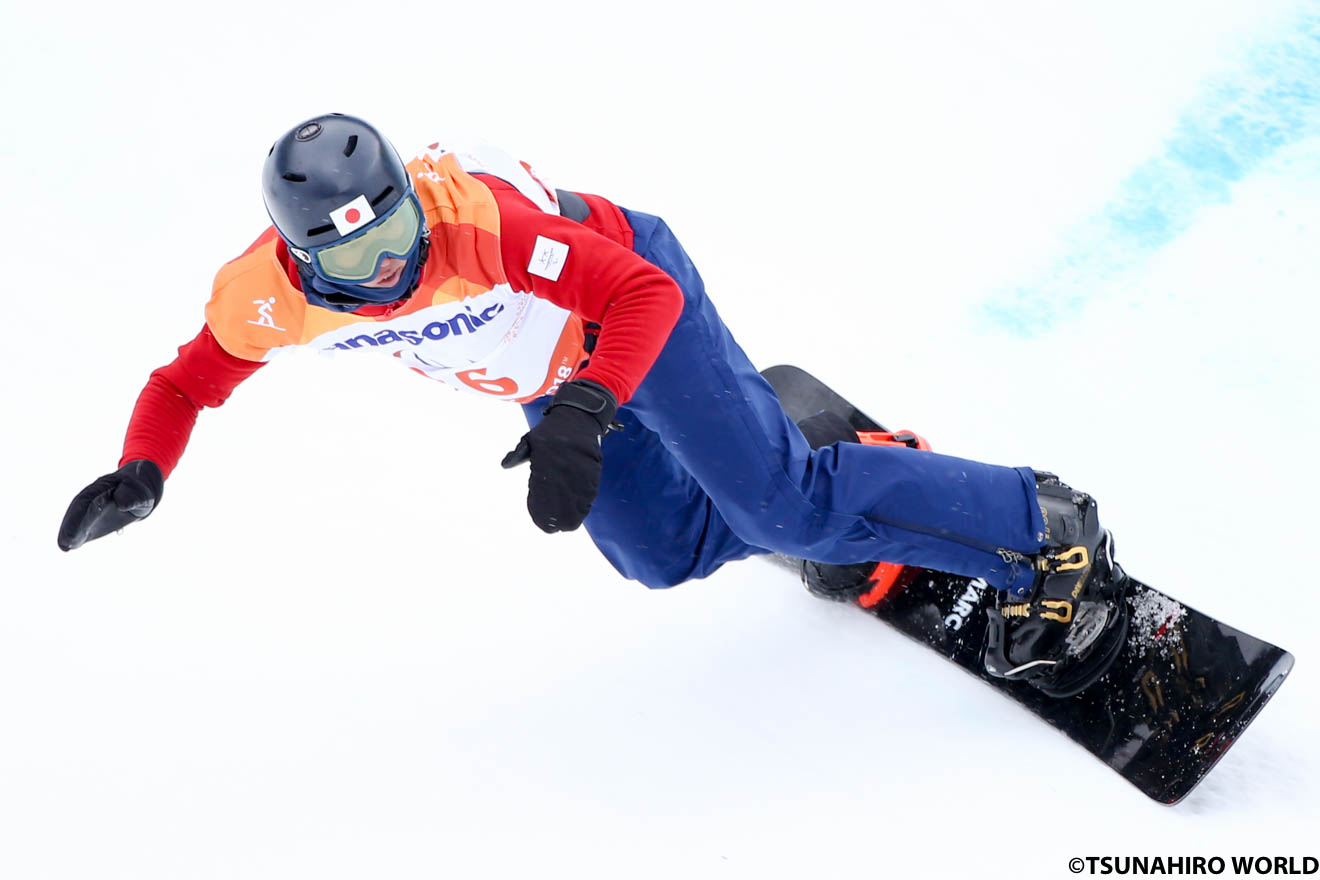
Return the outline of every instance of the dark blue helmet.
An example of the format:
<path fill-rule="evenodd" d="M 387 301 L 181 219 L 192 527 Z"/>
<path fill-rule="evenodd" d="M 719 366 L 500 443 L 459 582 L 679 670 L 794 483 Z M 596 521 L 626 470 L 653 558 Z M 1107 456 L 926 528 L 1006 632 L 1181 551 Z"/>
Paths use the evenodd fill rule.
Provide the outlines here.
<path fill-rule="evenodd" d="M 359 118 L 338 114 L 329 114 L 306 120 L 285 133 L 271 146 L 263 170 L 263 198 L 271 220 L 298 260 L 309 302 L 340 310 L 352 310 L 363 303 L 391 303 L 410 294 L 425 262 L 428 231 L 408 173 L 393 146 L 372 126 Z M 365 286 L 389 258 L 406 260 L 406 269 L 389 288 Z"/>
<path fill-rule="evenodd" d="M 292 128 L 273 144 L 265 161 L 262 183 L 265 206 L 278 232 L 291 245 L 304 250 L 334 243 L 343 237 L 331 215 L 362 195 L 378 218 L 411 192 L 410 178 L 394 148 L 373 126 L 358 118 L 336 113 L 314 117 Z"/>

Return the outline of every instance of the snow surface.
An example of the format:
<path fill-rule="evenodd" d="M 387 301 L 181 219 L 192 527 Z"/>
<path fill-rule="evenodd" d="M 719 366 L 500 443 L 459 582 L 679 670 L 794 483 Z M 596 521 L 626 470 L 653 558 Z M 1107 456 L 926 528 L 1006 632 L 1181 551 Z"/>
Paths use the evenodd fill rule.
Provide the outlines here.
<path fill-rule="evenodd" d="M 945 0 L 900 4 L 514 3 L 222 3 L 200 8 L 7 4 L 0 29 L 5 316 L 0 604 L 0 878 L 38 878 L 1067 876 L 1070 856 L 1317 856 L 1315 507 L 1320 256 L 1320 5 L 1286 0 L 1069 3 Z M 1017 707 L 857 612 L 814 600 L 778 568 L 751 560 L 669 592 L 651 593 L 614 575 L 583 535 L 545 537 L 524 517 L 523 475 L 497 465 L 522 431 L 519 411 L 452 392 L 372 359 L 291 358 L 265 370 L 202 422 L 151 521 L 63 556 L 55 529 L 72 494 L 115 464 L 124 425 L 146 375 L 198 329 L 213 273 L 265 226 L 257 178 L 268 143 L 297 120 L 330 109 L 368 116 L 406 152 L 449 132 L 476 134 L 531 161 L 554 181 L 667 217 L 697 261 L 722 312 L 757 363 L 801 363 L 896 426 L 918 429 L 948 453 L 1052 469 L 1098 497 L 1126 568 L 1184 601 L 1296 652 L 1294 676 L 1203 786 L 1178 808 L 1163 808 Z"/>

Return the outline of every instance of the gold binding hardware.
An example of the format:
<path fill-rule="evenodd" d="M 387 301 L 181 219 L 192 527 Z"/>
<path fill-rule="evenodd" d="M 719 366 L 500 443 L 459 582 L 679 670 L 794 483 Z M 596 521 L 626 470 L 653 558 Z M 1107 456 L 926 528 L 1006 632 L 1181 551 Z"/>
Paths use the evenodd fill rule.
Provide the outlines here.
<path fill-rule="evenodd" d="M 1071 603 L 1065 600 L 1048 600 L 1041 603 L 1042 607 L 1056 609 L 1052 611 L 1043 611 L 1039 616 L 1043 619 L 1056 621 L 1060 623 L 1067 623 L 1071 622 L 1073 614 L 1073 607 Z"/>
<path fill-rule="evenodd" d="M 1041 556 L 1039 567 L 1043 572 L 1059 572 L 1081 570 L 1090 565 L 1089 552 L 1085 546 L 1077 545 L 1060 554 Z"/>
<path fill-rule="evenodd" d="M 1023 603 L 1024 604 L 1007 605 L 1000 609 L 1001 615 L 1006 618 L 1027 617 L 1030 615 L 1030 605 Z"/>

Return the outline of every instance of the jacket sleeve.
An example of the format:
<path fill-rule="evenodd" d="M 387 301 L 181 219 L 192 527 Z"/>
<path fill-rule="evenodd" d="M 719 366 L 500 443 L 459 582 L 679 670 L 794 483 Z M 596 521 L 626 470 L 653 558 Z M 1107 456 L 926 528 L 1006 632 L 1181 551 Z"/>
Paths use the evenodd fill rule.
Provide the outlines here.
<path fill-rule="evenodd" d="M 182 456 L 199 412 L 204 407 L 217 407 L 224 403 L 233 389 L 264 364 L 239 358 L 229 354 L 220 346 L 208 327 L 204 326 L 197 336 L 179 348 L 177 359 L 153 372 L 137 400 L 126 434 L 120 465 L 136 459 L 150 459 L 159 465 L 164 475 L 168 477 Z"/>
<path fill-rule="evenodd" d="M 492 186 L 500 208 L 501 256 L 507 278 L 516 289 L 527 290 L 601 326 L 589 364 L 576 378 L 592 380 L 611 390 L 621 404 L 629 399 L 661 351 L 683 308 L 683 293 L 671 277 L 623 245 L 569 219 L 543 213 L 510 188 Z"/>

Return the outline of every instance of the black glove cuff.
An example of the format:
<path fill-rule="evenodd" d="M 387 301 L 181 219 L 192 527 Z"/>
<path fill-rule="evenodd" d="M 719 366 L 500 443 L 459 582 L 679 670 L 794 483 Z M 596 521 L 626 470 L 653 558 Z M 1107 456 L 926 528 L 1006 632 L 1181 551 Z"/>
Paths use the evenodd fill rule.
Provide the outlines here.
<path fill-rule="evenodd" d="M 136 479 L 149 490 L 154 498 L 157 504 L 163 495 L 164 477 L 160 467 L 153 461 L 149 459 L 131 460 L 120 468 L 119 472 Z"/>
<path fill-rule="evenodd" d="M 598 422 L 602 436 L 608 431 L 614 419 L 618 406 L 617 400 L 607 388 L 589 380 L 575 380 L 562 385 L 554 395 L 545 413 L 559 406 L 568 406 L 585 412 Z"/>

